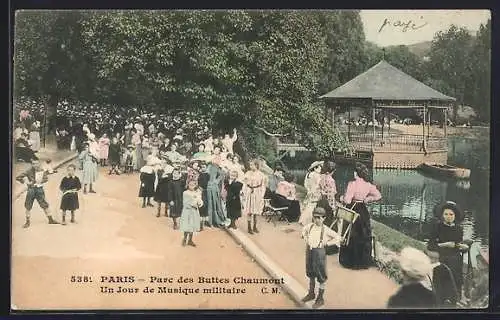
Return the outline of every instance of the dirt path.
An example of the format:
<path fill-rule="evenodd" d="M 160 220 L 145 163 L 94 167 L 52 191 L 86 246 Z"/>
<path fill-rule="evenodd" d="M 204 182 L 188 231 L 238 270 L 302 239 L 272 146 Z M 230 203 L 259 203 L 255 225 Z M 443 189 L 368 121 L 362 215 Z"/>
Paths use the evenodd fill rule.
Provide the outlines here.
<path fill-rule="evenodd" d="M 384 309 L 389 297 L 396 292 L 399 286 L 374 267 L 367 270 L 351 270 L 343 268 L 338 261 L 338 254 L 327 256 L 327 270 L 328 280 L 325 292 L 325 309 Z M 300 236 L 302 227 L 296 223 L 288 224 L 281 222 L 275 226 L 271 223 L 260 221 L 259 226 L 260 234 L 248 235 L 265 253 L 292 276 L 302 284 L 304 288 L 308 288 L 308 279 L 305 274 L 305 245 Z M 247 232 L 246 221 L 240 219 L 238 225 L 242 232 Z"/>
<path fill-rule="evenodd" d="M 195 235 L 196 248 L 180 246 L 182 233 L 173 230 L 171 219 L 163 217 L 155 218 L 155 208 L 140 208 L 140 201 L 137 196 L 139 184 L 138 175 L 109 176 L 103 170 L 95 187 L 98 194 L 80 195 L 80 209 L 77 213 L 77 224 L 61 225 L 48 225 L 40 208 L 35 204 L 32 214 L 32 225 L 28 230 L 21 227 L 24 222 L 24 195 L 14 202 L 12 222 L 12 305 L 18 309 L 224 309 L 288 309 L 297 307 L 284 292 L 266 293 L 261 291 L 272 291 L 269 285 L 255 284 L 248 285 L 236 284 L 232 280 L 237 277 L 265 279 L 270 278 L 224 231 L 211 229 Z M 59 207 L 60 196 L 57 188 L 64 171 L 63 167 L 57 174 L 51 176 L 46 189 L 47 198 L 53 211 Z M 202 292 L 189 294 L 177 293 L 158 293 L 158 287 L 193 289 L 197 288 Z M 246 289 L 245 293 L 227 293 L 213 294 L 203 293 L 203 289 L 210 289 L 216 287 L 228 289 Z M 226 278 L 230 283 L 220 284 L 197 283 L 200 276 Z M 115 283 L 100 282 L 102 277 L 134 277 L 134 283 Z M 173 283 L 150 283 L 150 277 L 171 278 Z M 71 282 L 71 276 L 88 276 L 93 282 Z M 119 286 L 139 291 L 134 293 L 117 293 Z M 180 277 L 193 279 L 193 283 L 178 283 Z M 101 293 L 101 287 L 113 288 L 115 293 Z M 155 289 L 155 293 L 143 293 L 146 287 Z M 60 214 L 55 215 L 60 221 Z"/>

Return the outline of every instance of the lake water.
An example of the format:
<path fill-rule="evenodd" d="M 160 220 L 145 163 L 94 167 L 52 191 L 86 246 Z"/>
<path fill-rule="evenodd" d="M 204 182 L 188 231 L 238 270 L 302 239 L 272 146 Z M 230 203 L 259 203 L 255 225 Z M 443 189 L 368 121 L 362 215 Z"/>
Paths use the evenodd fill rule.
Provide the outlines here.
<path fill-rule="evenodd" d="M 469 181 L 445 180 L 439 180 L 422 174 L 416 170 L 400 170 L 374 169 L 372 173 L 374 183 L 379 186 L 383 197 L 381 201 L 370 206 L 373 218 L 418 240 L 426 240 L 434 220 L 433 210 L 436 205 L 448 200 L 456 202 L 466 213 L 463 225 L 465 239 L 472 239 L 482 247 L 487 249 L 489 238 L 489 183 L 490 169 L 489 139 L 477 140 L 454 137 L 449 139 L 448 163 L 454 165 L 471 169 L 471 175 Z M 300 158 L 285 158 L 282 162 L 296 174 L 297 183 L 302 184 L 305 176 L 304 163 L 310 164 L 314 159 L 304 153 Z M 353 177 L 353 168 L 346 166 L 338 166 L 334 175 L 337 185 L 338 192 L 343 193 L 347 184 Z"/>

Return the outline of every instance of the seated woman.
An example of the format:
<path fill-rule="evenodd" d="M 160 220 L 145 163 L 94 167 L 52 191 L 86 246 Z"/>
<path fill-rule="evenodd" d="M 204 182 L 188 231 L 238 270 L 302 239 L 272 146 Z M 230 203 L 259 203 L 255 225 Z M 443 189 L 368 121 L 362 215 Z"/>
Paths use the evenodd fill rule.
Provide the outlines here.
<path fill-rule="evenodd" d="M 276 192 L 277 186 L 279 182 L 284 181 L 284 176 L 283 178 L 284 171 L 281 166 L 276 166 L 273 173 L 269 178 L 268 186 L 266 189 L 265 198 L 268 199 L 273 199 L 274 195 Z"/>
<path fill-rule="evenodd" d="M 21 138 L 17 139 L 15 143 L 15 154 L 17 159 L 26 162 L 30 162 L 33 160 L 38 160 L 38 158 L 35 154 L 33 150 L 31 148 L 27 139 L 27 135 L 26 133 L 22 133 Z"/>
<path fill-rule="evenodd" d="M 271 203 L 272 207 L 287 207 L 289 208 L 282 213 L 290 222 L 295 222 L 299 220 L 300 214 L 300 206 L 299 202 L 296 198 L 296 189 L 294 183 L 294 175 L 287 172 L 284 176 L 285 180 L 278 183 L 276 188 L 276 192 L 273 197 Z"/>
<path fill-rule="evenodd" d="M 439 252 L 439 262 L 447 266 L 451 271 L 456 285 L 458 297 L 451 297 L 450 302 L 454 306 L 461 298 L 463 279 L 463 261 L 461 252 L 468 250 L 468 246 L 463 243 L 463 230 L 460 224 L 463 218 L 462 210 L 452 200 L 437 206 L 434 213 L 439 220 L 432 232 L 429 238 L 428 246 L 428 250 Z"/>

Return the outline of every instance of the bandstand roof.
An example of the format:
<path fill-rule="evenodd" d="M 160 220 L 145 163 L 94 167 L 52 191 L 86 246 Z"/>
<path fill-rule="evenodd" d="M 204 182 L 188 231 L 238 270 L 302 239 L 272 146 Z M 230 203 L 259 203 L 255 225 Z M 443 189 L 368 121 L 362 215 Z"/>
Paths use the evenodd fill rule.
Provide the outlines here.
<path fill-rule="evenodd" d="M 332 91 L 321 96 L 320 99 L 364 99 L 402 101 L 435 101 L 451 103 L 457 99 L 445 95 L 439 92 L 417 80 L 383 60 L 377 64 L 348 82 Z"/>

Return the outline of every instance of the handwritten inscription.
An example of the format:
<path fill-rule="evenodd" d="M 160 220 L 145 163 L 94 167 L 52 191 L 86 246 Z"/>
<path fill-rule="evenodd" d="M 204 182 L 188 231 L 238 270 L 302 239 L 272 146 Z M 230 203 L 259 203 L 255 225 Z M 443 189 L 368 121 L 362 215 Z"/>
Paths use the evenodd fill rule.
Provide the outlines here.
<path fill-rule="evenodd" d="M 408 20 L 390 20 L 386 18 L 385 18 L 378 31 L 379 33 L 383 31 L 385 28 L 389 27 L 398 28 L 402 32 L 412 31 L 420 29 L 426 26 L 427 22 L 423 21 L 423 17 L 421 15 L 418 21 Z"/>

